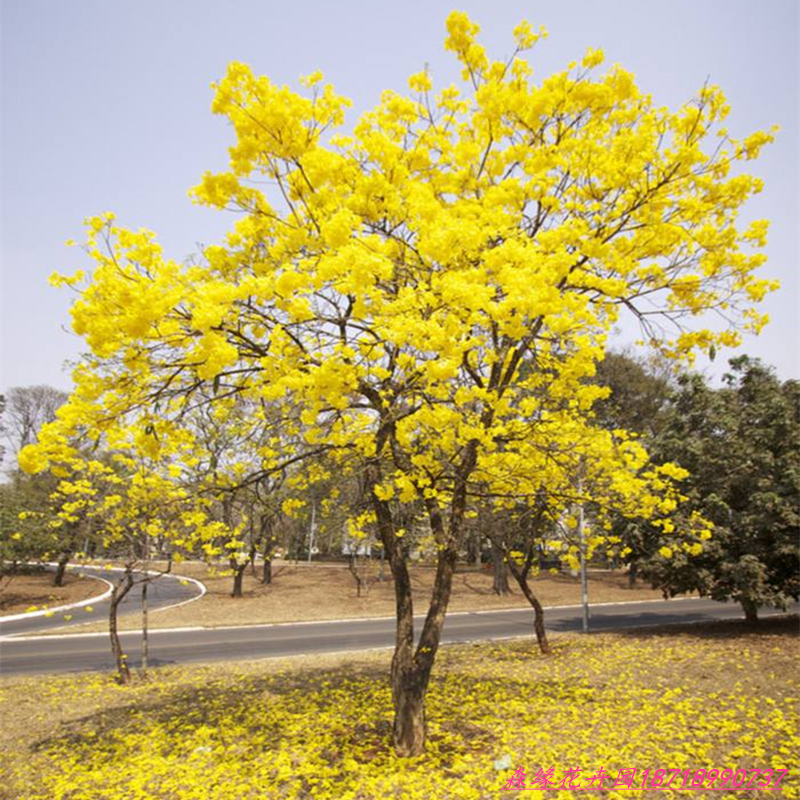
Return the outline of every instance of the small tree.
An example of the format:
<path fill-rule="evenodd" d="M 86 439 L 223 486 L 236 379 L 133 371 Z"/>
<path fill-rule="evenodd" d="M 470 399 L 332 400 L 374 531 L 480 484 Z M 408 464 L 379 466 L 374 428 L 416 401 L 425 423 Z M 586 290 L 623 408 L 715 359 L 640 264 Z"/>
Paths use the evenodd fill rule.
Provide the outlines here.
<path fill-rule="evenodd" d="M 28 477 L 15 468 L 7 468 L 9 480 L 0 487 L 2 494 L 0 536 L 0 573 L 15 566 L 19 561 L 47 560 L 57 554 L 59 565 L 55 575 L 55 586 L 62 586 L 64 570 L 70 556 L 58 551 L 56 538 L 48 523 L 53 521 L 52 511 L 56 502 L 51 496 L 56 490 L 58 479 L 48 475 Z M 68 394 L 48 386 L 12 387 L 6 395 L 0 395 L 0 437 L 7 445 L 0 444 L 0 463 L 15 459 L 20 449 L 36 441 L 41 427 L 54 419 L 58 408 L 67 400 Z"/>
<path fill-rule="evenodd" d="M 123 561 L 122 576 L 113 586 L 109 609 L 109 634 L 120 683 L 127 684 L 132 678 L 118 632 L 118 611 L 122 602 L 136 586 L 141 586 L 142 614 L 142 669 L 146 672 L 148 656 L 148 617 L 147 594 L 149 584 L 171 569 L 172 561 L 223 534 L 220 523 L 212 521 L 207 514 L 208 503 L 189 494 L 180 484 L 181 467 L 175 461 L 179 451 L 163 449 L 150 426 L 116 428 L 110 438 L 99 432 L 94 439 L 95 447 L 105 444 L 107 448 L 94 458 L 88 457 L 80 441 L 67 439 L 57 423 L 46 427 L 46 438 L 41 447 L 29 446 L 20 452 L 21 465 L 33 473 L 48 468 L 59 480 L 56 491 L 52 493 L 49 525 L 61 551 L 72 552 L 77 530 L 92 529 L 107 554 Z M 167 570 L 150 570 L 155 557 L 167 558 Z M 174 438 L 168 441 L 176 447 Z"/>
<path fill-rule="evenodd" d="M 708 522 L 696 513 L 685 514 L 683 527 L 678 531 L 668 518 L 682 498 L 675 483 L 686 477 L 686 472 L 672 464 L 652 465 L 643 446 L 622 430 L 611 432 L 582 422 L 562 431 L 560 441 L 550 443 L 545 453 L 531 453 L 531 466 L 547 472 L 547 480 L 523 502 L 519 491 L 516 459 L 496 459 L 489 489 L 509 522 L 490 531 L 493 546 L 503 552 L 511 572 L 534 611 L 534 630 L 542 653 L 549 652 L 544 623 L 544 609 L 529 582 L 539 571 L 540 561 L 543 555 L 576 570 L 592 558 L 598 548 L 609 557 L 624 555 L 628 548 L 622 538 L 614 533 L 614 522 L 619 516 L 645 519 L 675 548 L 692 548 L 707 534 Z"/>

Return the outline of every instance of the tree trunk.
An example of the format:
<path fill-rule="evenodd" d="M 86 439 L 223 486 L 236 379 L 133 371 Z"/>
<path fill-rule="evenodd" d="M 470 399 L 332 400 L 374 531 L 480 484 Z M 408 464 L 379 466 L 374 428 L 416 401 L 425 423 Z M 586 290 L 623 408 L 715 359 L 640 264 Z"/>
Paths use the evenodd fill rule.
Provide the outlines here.
<path fill-rule="evenodd" d="M 454 487 L 449 507 L 449 518 L 446 526 L 438 501 L 433 498 L 425 498 L 424 502 L 432 532 L 439 547 L 436 572 L 429 607 L 417 647 L 411 658 L 411 645 L 413 641 L 413 614 L 410 619 L 411 643 L 399 642 L 396 648 L 397 664 L 393 661 L 392 682 L 395 711 L 394 734 L 394 746 L 399 756 L 415 756 L 424 752 L 426 735 L 424 700 L 438 649 L 451 593 L 466 508 L 467 481 L 475 466 L 477 458 L 477 442 L 471 441 L 467 446 L 455 477 Z M 396 546 L 405 566 L 405 560 L 396 538 L 391 536 Z M 408 588 L 410 602 L 410 581 Z"/>
<path fill-rule="evenodd" d="M 740 601 L 745 613 L 745 619 L 747 623 L 754 624 L 758 622 L 758 607 L 751 599 L 744 599 Z"/>
<path fill-rule="evenodd" d="M 256 564 L 257 548 L 254 540 L 251 544 L 248 559 L 248 563 L 250 564 L 252 576 L 255 578 L 257 574 L 256 569 Z"/>
<path fill-rule="evenodd" d="M 358 568 L 356 564 L 356 557 L 351 553 L 348 557 L 348 568 L 356 583 L 357 591 L 357 597 L 360 598 L 362 594 L 362 584 L 363 580 L 358 571 Z"/>
<path fill-rule="evenodd" d="M 123 651 L 119 636 L 117 619 L 119 605 L 134 585 L 131 567 L 127 566 L 121 581 L 113 586 L 109 608 L 109 629 L 112 651 L 116 664 L 119 682 L 124 685 L 130 683 L 131 677 L 130 670 L 127 663 L 127 657 Z"/>
<path fill-rule="evenodd" d="M 66 551 L 61 554 L 58 560 L 54 580 L 54 587 L 62 587 L 67 566 L 71 556 L 71 552 Z"/>
<path fill-rule="evenodd" d="M 264 560 L 262 570 L 262 584 L 268 585 L 272 583 L 272 562 L 271 557 L 265 557 Z"/>
<path fill-rule="evenodd" d="M 231 569 L 233 570 L 233 583 L 231 597 L 236 598 L 241 598 L 243 595 L 243 578 L 247 565 L 247 561 L 245 564 L 239 565 L 236 559 L 231 559 L 230 562 Z"/>
<path fill-rule="evenodd" d="M 395 535 L 395 527 L 388 502 L 380 500 L 374 495 L 373 489 L 381 480 L 378 464 L 368 466 L 366 474 L 367 492 L 371 499 L 375 510 L 378 529 L 394 580 L 396 612 L 396 626 L 395 647 L 391 664 L 391 685 L 395 715 L 393 731 L 393 744 L 397 753 L 402 756 L 415 755 L 423 751 L 425 734 L 424 711 L 420 709 L 424 701 L 424 694 L 419 698 L 416 708 L 407 702 L 407 688 L 414 671 L 413 636 L 413 603 L 410 577 L 400 541 Z"/>
<path fill-rule="evenodd" d="M 469 564 L 473 564 L 479 566 L 480 562 L 479 539 L 480 532 L 477 525 L 472 525 L 466 536 L 466 562 Z"/>
<path fill-rule="evenodd" d="M 636 585 L 638 574 L 638 561 L 632 561 L 629 565 L 629 569 L 628 582 L 630 588 L 634 588 Z"/>
<path fill-rule="evenodd" d="M 405 757 L 415 756 L 423 753 L 425 748 L 426 728 L 424 702 L 428 676 L 423 675 L 419 669 L 412 666 L 410 669 L 397 669 L 392 671 L 392 690 L 395 714 L 393 733 L 393 743 L 398 755 Z"/>
<path fill-rule="evenodd" d="M 426 736 L 424 701 L 438 648 L 448 606 L 457 557 L 457 550 L 453 547 L 447 547 L 439 553 L 432 597 L 418 645 L 412 657 L 411 649 L 403 646 L 396 650 L 392 665 L 392 687 L 395 713 L 393 741 L 397 754 L 404 757 L 414 757 L 424 752 Z"/>
<path fill-rule="evenodd" d="M 413 615 L 411 611 L 411 595 L 410 580 L 407 587 L 408 603 L 405 609 L 410 618 L 403 632 L 407 637 L 410 631 L 411 641 L 398 639 L 392 666 L 392 685 L 395 713 L 393 741 L 397 754 L 404 757 L 416 756 L 424 752 L 426 736 L 424 700 L 437 652 L 449 602 L 457 558 L 457 542 L 466 502 L 465 484 L 455 492 L 450 509 L 449 530 L 445 530 L 445 525 L 438 503 L 433 499 L 425 499 L 426 509 L 434 536 L 441 545 L 430 603 L 418 644 L 412 656 L 413 632 Z M 405 560 L 396 537 L 392 537 L 402 562 L 406 581 L 408 577 Z M 395 575 L 396 592 L 400 583 Z M 400 619 L 398 615 L 398 635 L 400 632 Z"/>
<path fill-rule="evenodd" d="M 529 567 L 520 569 L 512 564 L 511 571 L 524 595 L 534 610 L 534 630 L 541 654 L 549 654 L 551 651 L 547 638 L 544 623 L 544 610 L 540 602 L 532 590 L 528 583 L 527 576 Z"/>
<path fill-rule="evenodd" d="M 510 594 L 510 588 L 508 578 L 508 569 L 503 549 L 492 540 L 492 547 L 493 575 L 493 592 L 499 596 Z"/>

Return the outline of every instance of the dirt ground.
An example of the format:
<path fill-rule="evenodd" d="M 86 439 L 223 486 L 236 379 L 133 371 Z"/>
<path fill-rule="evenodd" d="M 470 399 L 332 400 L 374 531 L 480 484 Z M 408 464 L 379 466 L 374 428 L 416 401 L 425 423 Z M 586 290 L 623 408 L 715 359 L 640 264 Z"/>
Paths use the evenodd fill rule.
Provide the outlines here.
<path fill-rule="evenodd" d="M 200 562 L 186 562 L 174 566 L 174 573 L 203 581 L 208 591 L 201 599 L 163 612 L 151 611 L 149 619 L 151 628 L 204 626 L 208 627 L 332 619 L 391 616 L 395 613 L 393 583 L 387 566 L 382 575 L 376 566 L 368 576 L 368 586 L 357 598 L 356 581 L 345 565 L 309 565 L 291 562 L 277 562 L 273 569 L 273 583 L 264 587 L 248 568 L 245 577 L 243 598 L 231 598 L 232 579 L 221 566 L 216 572 Z M 449 611 L 466 611 L 524 607 L 529 607 L 518 587 L 511 579 L 511 593 L 500 597 L 492 593 L 492 572 L 472 568 L 456 573 Z M 662 594 L 641 583 L 631 590 L 626 572 L 590 571 L 589 576 L 589 596 L 592 603 L 660 599 Z M 546 606 L 579 604 L 580 600 L 580 581 L 571 575 L 543 572 L 531 582 L 541 602 Z M 434 568 L 412 566 L 411 573 L 417 613 L 425 613 L 433 582 Z M 136 629 L 141 625 L 136 614 L 119 618 L 122 629 Z M 105 630 L 105 622 L 95 622 L 80 626 L 81 632 Z"/>
<path fill-rule="evenodd" d="M 69 574 L 65 575 L 64 587 L 53 586 L 54 572 L 26 575 L 6 575 L 0 578 L 0 617 L 35 610 L 79 602 L 102 593 L 107 589 L 106 585 L 96 579 Z"/>

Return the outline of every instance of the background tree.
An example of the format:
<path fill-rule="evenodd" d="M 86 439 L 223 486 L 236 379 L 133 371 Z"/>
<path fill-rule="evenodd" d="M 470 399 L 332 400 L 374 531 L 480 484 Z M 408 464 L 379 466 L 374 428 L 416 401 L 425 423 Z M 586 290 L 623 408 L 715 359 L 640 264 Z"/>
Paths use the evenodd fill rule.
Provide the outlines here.
<path fill-rule="evenodd" d="M 45 385 L 24 387 L 12 387 L 4 397 L 2 412 L 2 433 L 9 447 L 4 449 L 4 456 L 8 454 L 15 457 L 22 448 L 35 442 L 41 427 L 54 419 L 57 409 L 65 403 L 68 397 L 67 393 Z"/>
<path fill-rule="evenodd" d="M 509 594 L 511 590 L 509 585 L 507 552 L 500 543 L 502 536 L 501 532 L 510 524 L 509 514 L 504 514 L 501 509 L 494 508 L 486 498 L 475 498 L 472 502 L 475 512 L 474 523 L 478 530 L 478 549 L 480 550 L 484 542 L 488 541 L 490 549 L 492 573 L 492 590 L 494 594 L 501 596 Z M 465 538 L 469 545 L 469 524 L 466 525 Z M 488 487 L 475 487 L 479 490 L 483 489 L 484 494 L 488 494 Z"/>
<path fill-rule="evenodd" d="M 645 358 L 629 350 L 607 352 L 602 360 L 598 362 L 593 382 L 609 390 L 608 396 L 599 399 L 593 406 L 593 411 L 599 424 L 608 430 L 621 429 L 642 436 L 647 443 L 652 442 L 662 429 L 669 407 L 676 380 L 673 365 L 653 357 Z"/>
<path fill-rule="evenodd" d="M 4 394 L 0 394 L 0 464 L 4 463 L 7 446 L 2 442 L 6 439 L 7 428 L 5 418 L 6 402 L 6 398 Z"/>
<path fill-rule="evenodd" d="M 609 351 L 597 366 L 597 372 L 592 381 L 608 390 L 608 396 L 598 400 L 592 408 L 598 423 L 607 430 L 622 429 L 639 436 L 647 449 L 654 448 L 657 437 L 665 424 L 675 386 L 675 374 L 671 364 L 653 357 L 645 358 L 630 351 Z M 625 545 L 619 561 L 628 565 L 630 586 L 635 585 L 640 563 L 648 554 L 645 538 L 654 534 L 643 521 L 617 515 L 614 521 L 614 534 L 622 539 Z"/>
<path fill-rule="evenodd" d="M 208 515 L 201 500 L 197 501 L 180 485 L 178 469 L 159 459 L 156 451 L 148 447 L 146 453 L 133 447 L 125 451 L 116 450 L 113 459 L 117 470 L 104 472 L 100 479 L 110 487 L 94 511 L 101 524 L 104 548 L 124 564 L 122 575 L 113 587 L 109 610 L 109 632 L 119 680 L 124 684 L 130 683 L 131 675 L 118 632 L 118 612 L 121 602 L 138 586 L 140 590 L 142 634 L 141 659 L 142 674 L 146 674 L 148 667 L 148 591 L 150 584 L 170 571 L 174 562 L 222 535 L 221 526 Z M 168 561 L 165 569 L 153 569 L 156 558 Z"/>
<path fill-rule="evenodd" d="M 11 574 L 20 571 L 27 562 L 46 562 L 51 560 L 57 550 L 57 540 L 52 529 L 41 521 L 50 507 L 50 496 L 58 482 L 50 476 L 37 475 L 20 477 L 0 484 L 0 575 Z"/>
<path fill-rule="evenodd" d="M 51 495 L 56 489 L 58 480 L 51 475 L 28 476 L 16 469 L 14 462 L 20 449 L 36 441 L 40 427 L 55 418 L 55 411 L 67 400 L 67 394 L 48 386 L 12 387 L 6 396 L 0 396 L 0 436 L 5 444 L 0 444 L 0 463 L 6 463 L 8 481 L 0 485 L 0 513 L 2 517 L 0 528 L 0 572 L 13 571 L 26 561 L 48 561 L 59 552 L 51 528 L 47 525 L 53 505 Z M 63 567 L 56 572 L 56 585 L 62 585 Z"/>
<path fill-rule="evenodd" d="M 534 630 L 542 653 L 550 652 L 544 626 L 544 609 L 528 580 L 538 573 L 542 556 L 561 563 L 576 571 L 592 559 L 598 550 L 611 558 L 626 551 L 625 543 L 614 531 L 613 524 L 617 518 L 648 518 L 652 527 L 677 548 L 695 546 L 707 530 L 708 522 L 695 512 L 685 515 L 683 527 L 678 531 L 667 517 L 674 511 L 680 498 L 674 483 L 687 475 L 674 464 L 653 465 L 641 443 L 623 430 L 608 431 L 583 421 L 564 426 L 557 440 L 551 438 L 545 452 L 533 452 L 530 467 L 547 474 L 537 491 L 523 503 L 515 484 L 519 481 L 515 461 L 507 465 L 508 473 L 502 476 L 503 460 L 495 460 L 492 487 L 495 504 L 502 510 L 496 517 L 508 519 L 507 524 L 496 526 L 489 532 L 493 545 L 504 553 L 511 572 L 534 611 Z"/>
<path fill-rule="evenodd" d="M 285 480 L 285 475 L 276 473 L 265 477 L 251 486 L 245 500 L 247 517 L 250 521 L 250 530 L 248 536 L 250 548 L 249 557 L 254 576 L 257 570 L 256 561 L 259 556 L 262 562 L 261 567 L 260 582 L 264 585 L 270 585 L 273 580 L 272 562 L 279 542 L 278 527 L 282 517 L 281 507 L 284 497 L 282 490 Z"/>
<path fill-rule="evenodd" d="M 760 606 L 785 607 L 800 591 L 800 382 L 780 382 L 771 369 L 744 356 L 731 360 L 724 387 L 715 391 L 698 375 L 684 376 L 659 441 L 658 454 L 688 468 L 690 475 L 682 489 L 689 498 L 685 510 L 695 509 L 714 522 L 713 536 L 702 544 L 702 553 L 690 558 L 682 548 L 665 554 L 653 551 L 645 569 L 652 582 L 671 594 L 693 590 L 717 600 L 734 600 L 742 604 L 747 620 L 755 622 Z"/>

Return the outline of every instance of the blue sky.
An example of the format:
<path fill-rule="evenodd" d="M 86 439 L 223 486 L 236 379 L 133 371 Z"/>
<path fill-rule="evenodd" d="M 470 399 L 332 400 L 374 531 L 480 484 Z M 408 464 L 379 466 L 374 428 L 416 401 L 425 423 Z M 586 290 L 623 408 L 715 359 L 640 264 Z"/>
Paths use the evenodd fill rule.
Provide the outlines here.
<path fill-rule="evenodd" d="M 2 371 L 0 387 L 45 383 L 69 389 L 69 373 L 61 365 L 79 354 L 82 343 L 68 332 L 70 293 L 47 285 L 47 275 L 84 266 L 80 251 L 64 247 L 65 239 L 82 239 L 82 219 L 112 209 L 123 226 L 153 228 L 170 256 L 181 259 L 219 238 L 233 220 L 224 214 L 192 206 L 185 194 L 206 169 L 224 169 L 232 132 L 210 112 L 212 82 L 222 76 L 229 60 L 242 60 L 277 82 L 296 83 L 297 78 L 318 68 L 354 103 L 348 121 L 373 105 L 385 87 L 404 91 L 406 78 L 428 64 L 436 82 L 448 83 L 458 77 L 454 60 L 443 49 L 445 17 L 455 7 L 466 11 L 482 26 L 482 39 L 493 56 L 507 55 L 512 48 L 511 30 L 523 17 L 548 28 L 550 36 L 532 55 L 536 76 L 542 77 L 582 56 L 588 46 L 604 48 L 608 63 L 618 62 L 636 74 L 639 85 L 662 105 L 680 106 L 709 78 L 724 89 L 733 108 L 728 126 L 735 137 L 779 123 L 782 134 L 755 165 L 767 188 L 748 208 L 747 217 L 773 220 L 765 276 L 780 278 L 783 288 L 764 305 L 773 321 L 758 339 L 748 339 L 741 351 L 764 358 L 783 378 L 800 377 L 800 330 L 798 315 L 798 3 L 794 0 L 672 0 L 668 4 L 630 0 L 535 2 L 409 0 L 403 3 L 353 0 L 259 0 L 2 0 Z"/>

